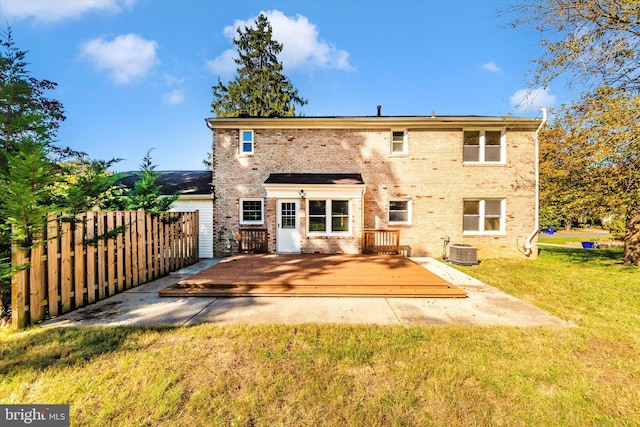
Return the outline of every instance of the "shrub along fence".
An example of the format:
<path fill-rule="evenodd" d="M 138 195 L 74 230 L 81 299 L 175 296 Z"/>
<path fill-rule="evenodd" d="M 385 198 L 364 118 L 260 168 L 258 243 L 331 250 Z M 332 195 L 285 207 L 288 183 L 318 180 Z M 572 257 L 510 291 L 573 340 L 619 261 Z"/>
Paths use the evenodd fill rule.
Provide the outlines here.
<path fill-rule="evenodd" d="M 12 249 L 12 266 L 27 266 L 12 277 L 12 327 L 17 330 L 35 322 L 77 309 L 162 276 L 198 261 L 198 239 L 199 225 L 198 212 L 171 212 L 152 214 L 142 211 L 113 211 L 109 212 L 89 212 L 70 218 L 60 214 L 50 215 L 47 219 L 46 235 L 30 250 L 24 250 L 15 244 Z"/>

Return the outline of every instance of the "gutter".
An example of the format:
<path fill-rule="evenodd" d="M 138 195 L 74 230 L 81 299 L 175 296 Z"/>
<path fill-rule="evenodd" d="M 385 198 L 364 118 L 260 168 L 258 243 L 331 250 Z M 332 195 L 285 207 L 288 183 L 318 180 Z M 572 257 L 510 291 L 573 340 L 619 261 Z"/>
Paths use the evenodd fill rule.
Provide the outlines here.
<path fill-rule="evenodd" d="M 526 239 L 523 246 L 525 256 L 530 256 L 532 252 L 532 242 L 538 233 L 539 231 L 539 133 L 547 121 L 547 112 L 546 108 L 540 108 L 543 115 L 542 120 L 535 134 L 535 228 Z"/>

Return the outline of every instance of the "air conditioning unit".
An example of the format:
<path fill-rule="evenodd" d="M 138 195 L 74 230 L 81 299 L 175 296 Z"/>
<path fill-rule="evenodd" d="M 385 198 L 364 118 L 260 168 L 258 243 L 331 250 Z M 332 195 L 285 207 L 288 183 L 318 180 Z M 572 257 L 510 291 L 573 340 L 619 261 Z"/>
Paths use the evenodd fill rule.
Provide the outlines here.
<path fill-rule="evenodd" d="M 464 244 L 453 244 L 450 248 L 449 261 L 455 264 L 466 265 L 478 265 L 477 248 Z"/>

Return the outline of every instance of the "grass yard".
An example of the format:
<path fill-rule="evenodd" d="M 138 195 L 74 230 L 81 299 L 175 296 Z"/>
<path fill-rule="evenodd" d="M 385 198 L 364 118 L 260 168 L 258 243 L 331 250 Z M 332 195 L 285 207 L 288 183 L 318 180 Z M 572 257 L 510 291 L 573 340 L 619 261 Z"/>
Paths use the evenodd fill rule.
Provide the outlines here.
<path fill-rule="evenodd" d="M 144 328 L 124 327 L 44 330 L 36 327 L 17 333 L 0 332 L 0 403 L 70 403 L 71 425 L 84 426 L 303 426 L 377 426 L 459 426 L 482 425 L 529 426 L 640 425 L 640 269 L 619 266 L 620 249 L 590 250 L 544 247 L 539 260 L 484 260 L 479 267 L 460 267 L 465 272 L 576 324 L 575 329 L 439 326 L 418 327 L 325 325 L 311 324 L 296 326 L 201 326 L 185 328 Z"/>

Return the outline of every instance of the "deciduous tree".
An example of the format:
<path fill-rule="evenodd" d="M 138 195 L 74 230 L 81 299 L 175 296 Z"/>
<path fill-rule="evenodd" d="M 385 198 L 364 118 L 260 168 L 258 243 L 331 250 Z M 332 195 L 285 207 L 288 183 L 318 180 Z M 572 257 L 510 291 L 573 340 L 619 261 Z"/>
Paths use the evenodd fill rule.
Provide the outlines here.
<path fill-rule="evenodd" d="M 532 28 L 539 31 L 544 52 L 541 57 L 534 60 L 536 68 L 532 85 L 546 87 L 550 81 L 562 74 L 570 76 L 573 82 L 581 88 L 594 89 L 605 85 L 630 92 L 640 91 L 640 1 L 633 0 L 520 0 L 505 11 L 518 17 L 511 23 L 517 27 L 522 26 Z"/>
<path fill-rule="evenodd" d="M 551 184 L 549 188 L 542 187 L 544 192 L 555 192 L 559 198 L 555 204 L 566 202 L 566 209 L 587 212 L 594 216 L 621 214 L 625 224 L 624 248 L 624 263 L 628 265 L 640 265 L 640 96 L 607 87 L 603 87 L 563 110 L 554 125 L 555 135 L 547 141 L 555 145 L 556 149 L 542 149 L 542 163 L 546 172 L 542 182 Z M 556 196 L 547 193 L 548 201 Z"/>

